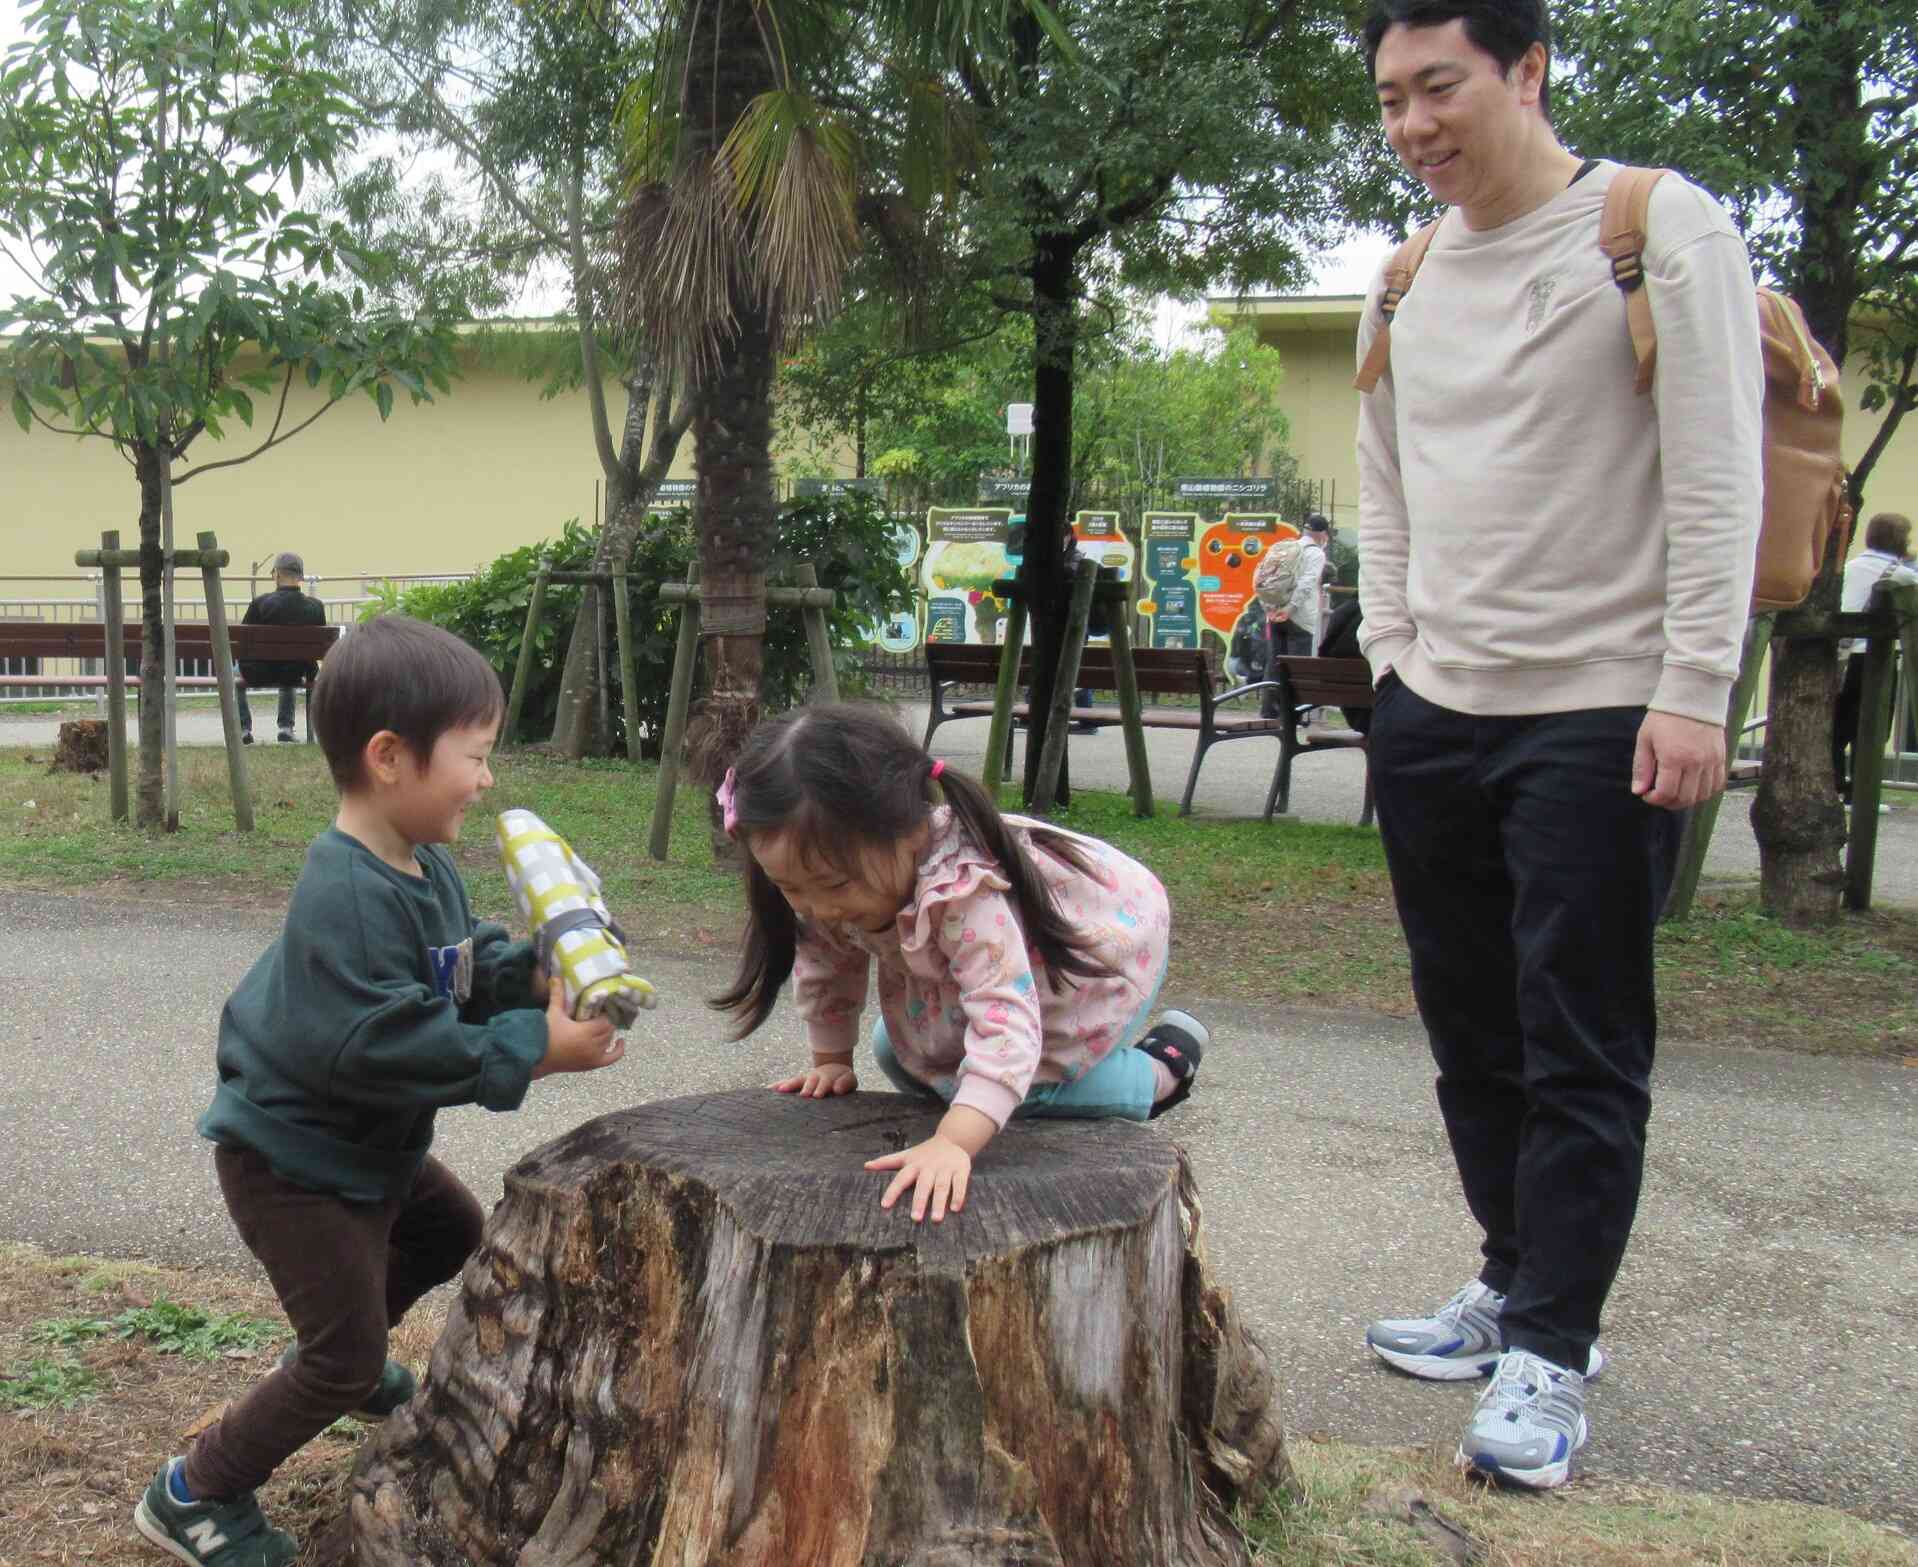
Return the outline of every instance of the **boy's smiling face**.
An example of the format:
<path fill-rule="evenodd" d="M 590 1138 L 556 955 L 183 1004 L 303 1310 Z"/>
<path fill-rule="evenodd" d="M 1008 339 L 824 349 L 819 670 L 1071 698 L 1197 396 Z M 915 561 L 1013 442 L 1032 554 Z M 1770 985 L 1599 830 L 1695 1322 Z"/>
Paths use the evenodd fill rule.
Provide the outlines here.
<path fill-rule="evenodd" d="M 457 842 L 466 811 L 495 782 L 488 763 L 500 727 L 497 721 L 443 731 L 424 765 L 403 743 L 390 784 L 384 790 L 384 813 L 393 827 L 411 844 Z"/>

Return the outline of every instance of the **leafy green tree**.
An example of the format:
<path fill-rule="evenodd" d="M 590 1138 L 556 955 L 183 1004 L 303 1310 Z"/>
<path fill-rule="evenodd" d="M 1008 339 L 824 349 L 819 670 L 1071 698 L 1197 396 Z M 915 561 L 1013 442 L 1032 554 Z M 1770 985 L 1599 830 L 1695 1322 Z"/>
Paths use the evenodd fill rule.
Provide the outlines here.
<path fill-rule="evenodd" d="M 1744 230 L 1761 273 L 1801 303 L 1812 331 L 1839 363 L 1862 353 L 1867 382 L 1857 417 L 1875 426 L 1851 477 L 1851 500 L 1859 511 L 1876 463 L 1918 397 L 1918 13 L 1905 0 L 1822 0 L 1812 6 L 1765 0 L 1585 0 L 1559 9 L 1568 74 L 1560 120 L 1572 144 L 1622 160 L 1676 166 L 1725 199 Z M 1753 820 L 1760 848 L 1762 896 L 1769 912 L 1797 923 L 1836 918 L 1845 820 L 1827 762 L 1838 675 L 1834 642 L 1794 638 L 1775 642 L 1765 757 Z M 1811 627 L 1838 605 L 1841 561 L 1836 541 L 1799 623 Z"/>
<path fill-rule="evenodd" d="M 165 593 L 175 488 L 278 447 L 356 393 L 372 398 L 384 420 L 402 389 L 417 403 L 448 387 L 450 341 L 442 325 L 408 311 L 369 302 L 358 281 L 382 268 L 344 227 L 295 205 L 311 176 L 331 173 L 364 125 L 333 75 L 317 67 L 288 0 L 43 0 L 0 72 L 0 241 L 33 290 L 0 308 L 0 333 L 12 334 L 0 370 L 20 425 L 102 440 L 129 462 L 139 491 L 144 688 L 163 689 Z M 136 817 L 142 825 L 177 827 L 177 805 L 163 785 L 163 701 L 142 703 Z M 201 438 L 215 439 L 269 421 L 242 455 L 201 462 Z M 288 416 L 297 380 L 319 393 L 318 408 Z"/>

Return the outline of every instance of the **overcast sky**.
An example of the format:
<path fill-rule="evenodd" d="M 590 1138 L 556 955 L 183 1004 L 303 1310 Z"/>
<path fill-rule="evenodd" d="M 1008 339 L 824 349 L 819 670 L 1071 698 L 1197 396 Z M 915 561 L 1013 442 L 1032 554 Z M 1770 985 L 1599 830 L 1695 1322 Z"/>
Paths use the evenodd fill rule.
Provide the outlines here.
<path fill-rule="evenodd" d="M 1327 253 L 1316 272 L 1315 291 L 1326 293 L 1361 293 L 1365 288 L 1390 242 L 1381 238 L 1358 239 Z M 0 53 L 25 35 L 22 19 L 30 7 L 24 0 L 0 0 Z M 1203 306 L 1181 306 L 1168 299 L 1160 308 L 1161 339 L 1177 336 L 1180 324 L 1203 316 Z M 23 289 L 19 273 L 0 259 L 0 297 L 9 297 Z M 557 306 L 559 302 L 527 298 L 520 307 L 530 313 Z"/>

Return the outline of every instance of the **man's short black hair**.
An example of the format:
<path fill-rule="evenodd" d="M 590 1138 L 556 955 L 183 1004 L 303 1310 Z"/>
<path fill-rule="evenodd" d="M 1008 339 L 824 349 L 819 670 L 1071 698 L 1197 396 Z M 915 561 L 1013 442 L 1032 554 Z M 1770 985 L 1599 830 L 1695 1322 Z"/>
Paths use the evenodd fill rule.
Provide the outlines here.
<path fill-rule="evenodd" d="M 375 734 L 389 729 L 404 742 L 424 769 L 440 736 L 455 729 L 498 722 L 505 708 L 500 678 L 482 654 L 451 632 L 407 616 L 387 613 L 349 631 L 323 660 L 311 699 L 311 723 L 338 788 L 343 794 L 364 786 L 364 748 Z"/>
<path fill-rule="evenodd" d="M 1374 0 L 1363 29 L 1367 75 L 1376 76 L 1376 56 L 1383 36 L 1394 24 L 1417 28 L 1443 26 L 1454 20 L 1462 20 L 1467 40 L 1496 61 L 1502 72 L 1509 72 L 1535 42 L 1544 45 L 1549 61 L 1552 45 L 1549 17 L 1543 0 Z M 1549 124 L 1550 118 L 1549 71 L 1540 88 L 1539 107 Z"/>

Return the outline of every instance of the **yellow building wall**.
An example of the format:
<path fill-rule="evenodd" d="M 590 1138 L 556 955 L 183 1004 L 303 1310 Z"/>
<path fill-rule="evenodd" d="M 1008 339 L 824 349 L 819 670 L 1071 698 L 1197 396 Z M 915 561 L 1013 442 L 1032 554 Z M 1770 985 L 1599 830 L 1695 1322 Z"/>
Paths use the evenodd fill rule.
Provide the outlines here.
<path fill-rule="evenodd" d="M 244 599 L 249 566 L 290 548 L 301 554 L 323 598 L 359 591 L 352 578 L 467 572 L 518 546 L 555 536 L 571 516 L 592 523 L 600 474 L 583 391 L 542 400 L 539 385 L 506 370 L 474 365 L 436 402 L 414 405 L 400 392 L 391 419 L 382 424 L 371 400 L 356 394 L 287 442 L 240 466 L 210 472 L 175 487 L 175 543 L 188 548 L 201 530 L 212 530 L 233 560 L 227 571 L 229 599 Z M 125 548 L 138 543 L 139 494 L 132 470 L 106 440 L 22 431 L 0 405 L 0 579 L 70 578 L 33 584 L 0 580 L 0 599 L 85 596 L 92 591 L 74 565 L 74 550 L 97 546 L 102 529 L 119 528 Z M 257 446 L 272 423 L 273 402 L 257 394 L 254 428 L 235 423 L 221 442 L 201 437 L 182 471 L 244 454 Z M 300 377 L 282 428 L 290 429 L 321 405 Z M 693 476 L 691 433 L 682 440 L 671 477 Z M 609 414 L 616 433 L 625 414 L 624 388 L 608 385 Z M 182 596 L 198 598 L 198 579 L 182 586 Z"/>
<path fill-rule="evenodd" d="M 1261 341 L 1279 348 L 1286 372 L 1278 400 L 1291 425 L 1290 450 L 1298 460 L 1303 478 L 1328 480 L 1334 491 L 1334 521 L 1351 537 L 1356 537 L 1358 490 L 1355 439 L 1359 394 L 1353 387 L 1354 345 L 1361 301 L 1343 298 L 1335 300 L 1285 300 L 1214 301 L 1215 319 L 1242 311 L 1255 317 Z M 1865 495 L 1865 518 L 1882 510 L 1918 516 L 1918 417 L 1908 416 L 1870 474 Z M 1862 354 L 1852 355 L 1841 383 L 1847 411 L 1844 442 L 1847 460 L 1855 463 L 1873 438 L 1884 415 L 1858 412 L 1865 366 Z M 1855 531 L 1854 548 L 1860 546 L 1863 518 Z"/>

